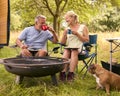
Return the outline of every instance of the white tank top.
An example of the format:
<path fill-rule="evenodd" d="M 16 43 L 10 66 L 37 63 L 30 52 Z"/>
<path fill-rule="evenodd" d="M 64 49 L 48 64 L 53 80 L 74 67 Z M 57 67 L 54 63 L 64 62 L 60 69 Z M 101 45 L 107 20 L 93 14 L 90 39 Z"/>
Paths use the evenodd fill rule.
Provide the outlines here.
<path fill-rule="evenodd" d="M 71 34 L 67 34 L 67 36 L 66 47 L 64 48 L 80 48 L 80 50 L 83 44 L 82 40 L 81 42 L 80 39 L 75 35 Z M 83 32 L 85 25 L 80 25 L 77 31 L 79 34 L 83 35 Z"/>

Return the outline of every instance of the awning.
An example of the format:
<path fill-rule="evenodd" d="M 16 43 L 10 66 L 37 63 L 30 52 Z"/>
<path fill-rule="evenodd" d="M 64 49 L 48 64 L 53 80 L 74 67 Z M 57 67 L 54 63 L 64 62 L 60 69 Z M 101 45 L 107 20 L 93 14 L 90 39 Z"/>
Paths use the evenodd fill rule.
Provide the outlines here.
<path fill-rule="evenodd" d="M 0 0 L 0 47 L 3 46 L 7 46 L 9 43 L 10 29 L 10 7 L 9 0 Z"/>

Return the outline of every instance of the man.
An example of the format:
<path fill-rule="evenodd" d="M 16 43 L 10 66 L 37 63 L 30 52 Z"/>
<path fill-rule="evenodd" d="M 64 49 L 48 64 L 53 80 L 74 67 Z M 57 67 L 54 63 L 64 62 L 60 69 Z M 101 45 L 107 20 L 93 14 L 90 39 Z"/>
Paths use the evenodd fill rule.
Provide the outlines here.
<path fill-rule="evenodd" d="M 52 30 L 54 29 L 48 26 L 46 26 L 46 17 L 42 15 L 40 15 L 36 17 L 35 20 L 35 24 L 36 25 L 25 28 L 18 38 L 17 37 L 16 43 L 21 49 L 21 55 L 25 57 L 36 56 L 46 56 L 47 54 L 46 45 L 48 40 L 52 41 L 53 43 L 57 43 L 58 41 L 57 35 L 56 35 L 54 30 Z M 44 27 L 42 30 L 42 26 Z"/>

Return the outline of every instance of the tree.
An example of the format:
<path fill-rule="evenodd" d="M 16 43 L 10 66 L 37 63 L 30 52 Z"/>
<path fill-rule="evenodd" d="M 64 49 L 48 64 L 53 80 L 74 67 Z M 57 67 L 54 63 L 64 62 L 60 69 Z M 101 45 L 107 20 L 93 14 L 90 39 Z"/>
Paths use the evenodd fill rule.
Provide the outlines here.
<path fill-rule="evenodd" d="M 55 31 L 59 32 L 59 21 L 60 23 L 59 19 L 62 13 L 63 12 L 66 5 L 68 1 L 69 0 L 55 0 L 51 1 L 47 0 L 27 0 L 21 1 L 23 0 L 19 0 L 17 1 L 13 4 L 14 8 L 19 15 L 23 18 L 25 26 L 26 25 L 30 25 L 28 24 L 32 25 L 33 21 L 31 22 L 30 18 L 31 20 L 32 19 L 36 16 L 35 15 L 42 13 L 44 15 L 48 15 L 46 16 L 51 17 L 52 15 L 53 19 L 53 27 L 55 30 Z M 31 18 L 30 17 L 31 15 Z M 28 23 L 29 22 L 31 23 Z"/>
<path fill-rule="evenodd" d="M 102 15 L 98 16 L 96 16 L 96 19 L 95 17 L 91 23 L 91 28 L 93 28 L 95 29 L 91 31 L 98 31 L 107 32 L 105 31 L 110 32 L 119 31 L 120 27 L 120 9 L 115 8 L 117 7 L 113 8 L 113 7 L 110 9 L 106 9 L 106 12 L 102 13 Z"/>
<path fill-rule="evenodd" d="M 15 16 L 20 16 L 22 24 L 21 28 L 35 24 L 34 23 L 34 19 L 36 15 L 41 14 L 42 14 L 48 17 L 47 20 L 49 24 L 52 24 L 57 33 L 59 33 L 60 27 L 60 22 L 61 22 L 63 18 L 62 17 L 64 13 L 65 12 L 69 10 L 74 10 L 79 16 L 80 22 L 85 22 L 86 24 L 90 24 L 90 23 L 94 18 L 95 16 L 99 14 L 101 15 L 101 11 L 104 5 L 108 8 L 112 6 L 117 6 L 118 8 L 120 4 L 119 3 L 120 1 L 116 0 L 14 0 L 10 1 L 13 2 L 11 6 L 12 6 L 12 10 L 14 10 L 14 13 L 12 14 L 18 14 Z"/>
<path fill-rule="evenodd" d="M 81 22 L 85 22 L 90 21 L 90 18 L 98 12 L 97 9 L 99 9 L 94 7 L 98 7 L 96 5 L 94 6 L 90 4 L 89 4 L 84 0 L 50 0 L 52 1 L 46 0 L 28 0 L 20 1 L 22 0 L 17 0 L 13 5 L 12 4 L 13 8 L 16 12 L 18 14 L 21 16 L 23 24 L 22 23 L 22 27 L 29 26 L 33 24 L 33 20 L 36 15 L 42 13 L 44 15 L 48 16 L 49 21 L 52 21 L 53 19 L 53 26 L 56 31 L 59 32 L 60 28 L 61 17 L 63 19 L 62 17 L 64 12 L 68 11 L 69 10 L 73 10 L 80 15 L 80 20 Z"/>

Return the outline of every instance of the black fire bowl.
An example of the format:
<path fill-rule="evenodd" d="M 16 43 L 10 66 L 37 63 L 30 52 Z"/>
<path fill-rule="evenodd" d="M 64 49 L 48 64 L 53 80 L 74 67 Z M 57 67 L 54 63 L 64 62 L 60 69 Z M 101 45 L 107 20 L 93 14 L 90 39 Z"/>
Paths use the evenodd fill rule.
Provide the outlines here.
<path fill-rule="evenodd" d="M 14 57 L 16 58 L 7 58 L 3 60 L 3 64 L 4 64 L 6 70 L 9 72 L 17 75 L 20 76 L 20 79 L 24 77 L 24 76 L 29 77 L 39 77 L 51 75 L 52 77 L 53 84 L 54 83 L 56 84 L 57 83 L 55 74 L 63 70 L 63 68 L 65 64 L 69 64 L 69 60 L 64 58 L 48 57 L 28 57 L 24 58 L 18 57 Z M 21 80 L 17 81 L 18 82 Z"/>
<path fill-rule="evenodd" d="M 4 62 L 5 68 L 8 72 L 18 75 L 32 77 L 39 77 L 43 76 L 52 75 L 61 71 L 62 69 L 63 71 L 64 64 L 68 64 L 69 62 L 68 60 L 63 58 L 47 57 L 30 57 L 26 58 L 10 58 L 4 59 Z"/>

